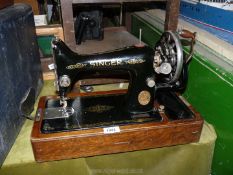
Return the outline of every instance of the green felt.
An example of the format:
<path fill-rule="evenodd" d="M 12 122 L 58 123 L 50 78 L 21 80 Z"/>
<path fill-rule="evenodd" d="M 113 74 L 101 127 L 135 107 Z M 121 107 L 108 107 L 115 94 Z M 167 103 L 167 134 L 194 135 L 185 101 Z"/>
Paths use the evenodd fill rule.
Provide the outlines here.
<path fill-rule="evenodd" d="M 205 120 L 213 125 L 216 131 L 218 137 L 216 144 L 212 167 L 212 175 L 233 175 L 233 170 L 232 166 L 233 162 L 233 129 L 232 124 L 233 120 L 232 113 L 233 115 L 233 110 L 232 106 L 233 102 L 233 67 L 227 62 L 223 56 L 217 54 L 212 50 L 198 42 L 196 42 L 194 55 L 189 67 L 189 79 L 187 88 L 184 95 L 189 102 L 194 106 L 197 111 L 201 113 Z M 139 29 L 142 28 L 144 32 L 142 37 L 143 41 L 153 47 L 154 43 L 160 38 L 162 31 L 161 26 L 161 20 L 157 20 L 156 16 L 149 16 L 148 19 L 154 19 L 154 24 L 153 25 L 145 19 L 137 15 L 133 15 L 132 22 L 132 33 L 137 37 Z M 197 31 L 197 36 L 200 31 Z"/>
<path fill-rule="evenodd" d="M 55 36 L 38 36 L 37 39 L 39 47 L 44 57 L 45 55 L 45 57 L 50 56 L 51 58 L 52 54 L 51 42 L 54 37 Z"/>

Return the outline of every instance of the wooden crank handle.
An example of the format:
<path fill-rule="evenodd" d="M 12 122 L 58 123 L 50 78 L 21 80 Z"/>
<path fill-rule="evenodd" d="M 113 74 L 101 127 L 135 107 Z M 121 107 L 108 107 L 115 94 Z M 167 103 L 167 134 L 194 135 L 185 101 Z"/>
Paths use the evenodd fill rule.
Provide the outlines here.
<path fill-rule="evenodd" d="M 193 33 L 185 29 L 182 29 L 179 33 L 180 36 L 184 38 L 192 38 L 190 39 L 195 40 L 196 34 L 196 32 Z"/>

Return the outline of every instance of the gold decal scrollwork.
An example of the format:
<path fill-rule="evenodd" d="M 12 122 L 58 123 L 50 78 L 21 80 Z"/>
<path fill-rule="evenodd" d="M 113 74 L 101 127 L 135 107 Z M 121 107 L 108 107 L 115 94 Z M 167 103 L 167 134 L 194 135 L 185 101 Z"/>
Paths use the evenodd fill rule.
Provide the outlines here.
<path fill-rule="evenodd" d="M 142 59 L 137 59 L 133 58 L 135 59 L 130 59 L 125 62 L 128 64 L 140 64 L 146 61 Z"/>
<path fill-rule="evenodd" d="M 75 63 L 77 64 L 67 66 L 66 69 L 72 70 L 73 69 L 78 69 L 82 68 L 86 66 L 86 64 L 80 63 Z"/>
<path fill-rule="evenodd" d="M 102 113 L 103 112 L 108 111 L 114 108 L 113 106 L 101 105 L 94 105 L 96 106 L 91 106 L 85 109 L 85 111 L 90 112 Z"/>

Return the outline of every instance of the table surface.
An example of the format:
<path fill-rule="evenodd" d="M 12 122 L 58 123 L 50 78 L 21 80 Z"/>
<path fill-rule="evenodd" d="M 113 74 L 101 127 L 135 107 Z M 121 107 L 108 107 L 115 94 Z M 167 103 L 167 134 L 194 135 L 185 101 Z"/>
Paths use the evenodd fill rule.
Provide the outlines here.
<path fill-rule="evenodd" d="M 79 45 L 76 45 L 75 48 L 75 52 L 79 53 L 80 54 L 90 54 L 104 52 L 118 49 L 130 46 L 137 44 L 139 44 L 140 41 L 133 35 L 126 31 L 125 27 L 110 27 L 104 29 L 104 39 L 100 41 L 96 40 L 87 40 Z"/>

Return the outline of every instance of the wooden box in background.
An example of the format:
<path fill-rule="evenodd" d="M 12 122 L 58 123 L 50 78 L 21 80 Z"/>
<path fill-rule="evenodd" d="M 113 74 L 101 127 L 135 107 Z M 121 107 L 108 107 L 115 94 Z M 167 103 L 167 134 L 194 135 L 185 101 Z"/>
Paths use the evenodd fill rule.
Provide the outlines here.
<path fill-rule="evenodd" d="M 14 4 L 14 0 L 1 0 L 0 3 L 0 9 L 2 9 L 9 6 Z"/>
<path fill-rule="evenodd" d="M 33 11 L 34 15 L 38 15 L 39 13 L 39 9 L 37 0 L 10 0 L 8 1 L 13 1 L 15 3 L 25 3 L 31 6 Z M 9 0 L 5 0 L 7 1 Z"/>

